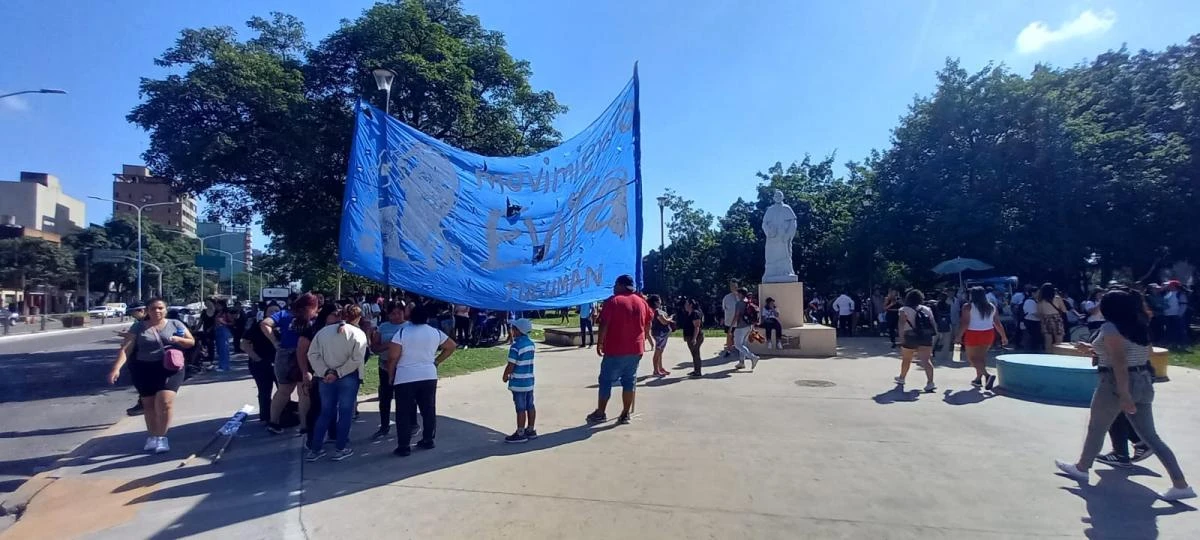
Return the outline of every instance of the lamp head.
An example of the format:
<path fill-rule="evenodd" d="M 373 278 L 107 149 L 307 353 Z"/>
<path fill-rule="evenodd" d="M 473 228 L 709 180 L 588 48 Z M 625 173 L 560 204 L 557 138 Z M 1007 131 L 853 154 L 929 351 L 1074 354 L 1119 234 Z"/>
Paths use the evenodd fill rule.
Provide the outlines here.
<path fill-rule="evenodd" d="M 390 91 L 395 75 L 394 71 L 384 68 L 376 68 L 371 71 L 374 77 L 377 85 L 377 89 L 381 91 Z"/>

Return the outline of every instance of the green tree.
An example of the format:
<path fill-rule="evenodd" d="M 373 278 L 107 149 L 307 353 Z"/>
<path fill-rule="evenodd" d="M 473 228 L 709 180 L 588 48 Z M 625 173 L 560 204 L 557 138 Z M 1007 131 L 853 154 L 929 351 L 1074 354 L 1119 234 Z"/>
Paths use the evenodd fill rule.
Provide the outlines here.
<path fill-rule="evenodd" d="M 72 252 L 69 248 L 38 238 L 23 237 L 0 240 L 0 275 L 5 283 L 24 292 L 26 296 L 41 285 L 66 289 L 75 288 L 79 279 Z"/>
<path fill-rule="evenodd" d="M 243 225 L 259 214 L 265 232 L 273 237 L 276 250 L 308 257 L 312 262 L 328 260 L 335 247 L 353 120 L 352 105 L 359 96 L 379 96 L 370 70 L 380 65 L 395 70 L 391 114 L 415 127 L 455 145 L 487 155 L 528 154 L 554 146 L 561 136 L 553 127 L 553 118 L 565 111 L 551 93 L 532 90 L 529 63 L 512 58 L 501 33 L 484 29 L 477 18 L 464 13 L 457 0 L 404 0 L 374 5 L 313 47 L 306 42 L 304 26 L 293 16 L 275 13 L 268 19 L 254 17 L 247 24 L 253 35 L 242 40 L 231 27 L 184 29 L 176 43 L 155 61 L 176 73 L 161 79 L 142 79 L 141 102 L 127 118 L 150 133 L 146 162 L 180 189 L 207 196 L 213 218 Z"/>

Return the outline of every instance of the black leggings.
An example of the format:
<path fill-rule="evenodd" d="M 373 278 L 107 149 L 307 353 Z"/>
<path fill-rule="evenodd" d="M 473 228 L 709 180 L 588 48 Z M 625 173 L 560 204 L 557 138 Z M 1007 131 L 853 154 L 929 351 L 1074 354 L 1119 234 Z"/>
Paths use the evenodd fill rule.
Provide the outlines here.
<path fill-rule="evenodd" d="M 464 344 L 469 343 L 471 322 L 470 317 L 454 316 L 456 336 L 455 341 L 460 344 Z"/>
<path fill-rule="evenodd" d="M 700 350 L 701 345 L 703 344 L 704 338 L 702 333 L 697 336 L 693 344 L 691 340 L 687 340 L 689 350 L 691 354 L 694 368 L 694 373 L 701 373 L 702 364 Z"/>
<path fill-rule="evenodd" d="M 389 375 L 384 369 L 379 369 L 379 380 L 384 382 L 384 389 L 378 393 L 380 420 L 380 430 L 386 430 L 390 427 L 391 421 L 391 411 L 394 398 L 394 391 L 388 391 L 387 388 L 393 385 L 388 384 Z M 415 408 L 410 411 L 410 425 L 416 425 L 417 421 L 417 414 Z"/>
<path fill-rule="evenodd" d="M 581 334 L 580 338 L 581 342 L 581 346 L 589 345 L 589 337 L 590 339 L 590 345 L 594 345 L 595 341 L 594 328 L 592 319 L 590 318 L 580 318 L 580 324 Z"/>
<path fill-rule="evenodd" d="M 411 438 L 411 433 L 415 416 L 415 411 L 419 409 L 422 421 L 422 440 L 433 441 L 436 434 L 436 399 L 437 379 L 432 379 L 398 384 L 393 387 L 396 406 L 397 443 L 399 448 L 408 448 Z"/>
<path fill-rule="evenodd" d="M 254 361 L 252 360 L 248 362 L 249 370 L 255 382 L 257 389 L 257 399 L 259 407 L 259 416 L 262 421 L 269 420 L 271 407 L 271 403 L 275 378 L 273 362 L 269 360 L 264 360 Z"/>
<path fill-rule="evenodd" d="M 1142 442 L 1136 431 L 1124 413 L 1118 415 L 1112 424 L 1109 430 L 1110 440 L 1113 448 L 1113 452 L 1119 456 L 1127 458 L 1130 457 L 1128 443 L 1131 442 L 1136 445 Z"/>
<path fill-rule="evenodd" d="M 769 319 L 762 322 L 761 326 L 765 329 L 767 342 L 772 344 L 772 331 L 774 333 L 776 341 L 782 337 L 782 327 L 780 322 L 776 319 Z"/>

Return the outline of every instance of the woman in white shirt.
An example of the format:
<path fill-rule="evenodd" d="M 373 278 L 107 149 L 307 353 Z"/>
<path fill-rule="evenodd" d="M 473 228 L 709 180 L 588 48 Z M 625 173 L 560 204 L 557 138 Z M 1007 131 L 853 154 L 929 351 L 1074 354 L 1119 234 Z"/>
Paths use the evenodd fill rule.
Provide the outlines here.
<path fill-rule="evenodd" d="M 391 374 L 396 408 L 397 448 L 393 453 L 402 457 L 410 455 L 411 426 L 412 418 L 410 412 L 415 408 L 420 410 L 423 429 L 422 439 L 417 443 L 417 447 L 423 449 L 433 449 L 436 430 L 436 405 L 437 367 L 456 350 L 457 344 L 438 328 L 429 325 L 428 321 L 435 313 L 429 305 L 419 305 L 412 310 L 408 325 L 396 331 L 388 348 L 389 366 L 387 371 Z"/>
<path fill-rule="evenodd" d="M 905 294 L 904 305 L 899 310 L 898 329 L 902 338 L 902 362 L 900 374 L 894 381 L 903 387 L 914 356 L 916 355 L 918 363 L 927 375 L 927 383 L 923 390 L 928 393 L 936 390 L 931 359 L 934 336 L 939 332 L 937 322 L 931 309 L 923 304 L 925 298 L 923 293 L 916 289 L 911 289 Z"/>
<path fill-rule="evenodd" d="M 966 352 L 968 362 L 976 369 L 976 377 L 971 383 L 975 388 L 985 387 L 988 391 L 994 388 L 995 376 L 988 373 L 986 367 L 986 354 L 994 341 L 995 333 L 1000 333 L 1002 346 L 1006 346 L 1008 342 L 1007 336 L 996 306 L 987 301 L 985 290 L 977 285 L 969 290 L 970 302 L 963 305 L 960 316 L 960 334 L 957 341 L 961 342 Z"/>

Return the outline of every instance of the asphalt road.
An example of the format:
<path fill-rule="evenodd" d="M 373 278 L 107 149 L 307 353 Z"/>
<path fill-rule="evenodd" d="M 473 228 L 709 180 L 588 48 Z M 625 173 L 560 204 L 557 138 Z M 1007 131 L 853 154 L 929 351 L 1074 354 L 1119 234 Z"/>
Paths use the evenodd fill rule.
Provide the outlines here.
<path fill-rule="evenodd" d="M 116 386 L 109 386 L 105 379 L 120 340 L 114 333 L 124 325 L 111 325 L 72 332 L 16 339 L 0 339 L 0 500 L 13 491 L 27 479 L 120 419 L 137 398 L 126 373 Z"/>

